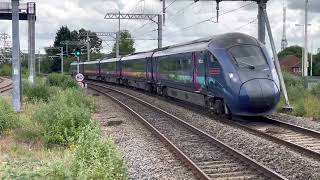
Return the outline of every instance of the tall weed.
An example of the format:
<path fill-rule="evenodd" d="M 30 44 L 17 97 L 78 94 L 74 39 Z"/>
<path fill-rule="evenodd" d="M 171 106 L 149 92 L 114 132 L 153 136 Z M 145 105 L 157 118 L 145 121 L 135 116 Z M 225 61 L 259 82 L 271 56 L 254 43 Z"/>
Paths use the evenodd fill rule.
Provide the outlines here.
<path fill-rule="evenodd" d="M 91 122 L 91 116 L 94 109 L 94 101 L 84 95 L 80 90 L 74 89 L 68 89 L 64 91 L 60 91 L 57 95 L 50 99 L 50 102 L 43 107 L 36 115 L 36 119 L 42 124 L 45 130 L 44 138 L 48 144 L 58 144 L 69 145 L 77 141 L 78 137 L 78 133 L 81 128 L 85 126 Z"/>
<path fill-rule="evenodd" d="M 2 133 L 7 130 L 17 127 L 19 124 L 19 117 L 13 112 L 12 108 L 5 100 L 0 97 L 0 133 Z"/>
<path fill-rule="evenodd" d="M 52 73 L 54 74 L 49 74 L 47 78 L 47 84 L 51 86 L 55 86 L 60 87 L 64 89 L 71 88 L 77 88 L 78 86 L 74 79 L 73 80 L 71 76 L 67 76 L 62 74 Z"/>
<path fill-rule="evenodd" d="M 76 148 L 75 147 L 74 157 L 71 168 L 73 173 L 73 177 L 80 177 L 86 179 L 127 179 L 127 168 L 123 159 L 118 153 L 116 148 L 114 144 L 109 140 L 105 140 L 101 138 L 100 131 L 96 125 L 92 124 L 85 127 L 81 130 Z"/>
<path fill-rule="evenodd" d="M 33 85 L 31 84 L 27 81 L 23 81 L 23 94 L 26 98 L 27 100 L 32 102 L 39 101 L 43 101 L 47 102 L 54 91 L 50 89 L 51 88 L 44 83 L 45 82 L 38 81 L 34 84 Z"/>
<path fill-rule="evenodd" d="M 0 76 L 11 76 L 12 74 L 11 66 L 9 64 L 5 64 L 1 66 L 0 67 Z"/>

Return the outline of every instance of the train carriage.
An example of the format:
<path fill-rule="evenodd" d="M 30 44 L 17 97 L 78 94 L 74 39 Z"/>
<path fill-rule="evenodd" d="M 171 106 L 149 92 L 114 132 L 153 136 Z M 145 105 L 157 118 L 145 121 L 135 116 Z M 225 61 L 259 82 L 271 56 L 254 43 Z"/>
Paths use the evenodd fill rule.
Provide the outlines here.
<path fill-rule="evenodd" d="M 105 59 L 101 61 L 100 62 L 100 79 L 107 82 L 116 83 L 120 83 L 121 71 L 120 62 L 120 58 L 114 58 L 112 59 Z"/>
<path fill-rule="evenodd" d="M 196 104 L 210 109 L 220 114 L 231 114 L 247 116 L 261 116 L 271 114 L 274 110 L 280 98 L 280 85 L 277 73 L 274 64 L 267 51 L 265 46 L 256 39 L 250 36 L 239 33 L 228 33 L 159 49 L 147 52 L 133 54 L 120 58 L 110 59 L 106 59 L 102 61 L 88 62 L 80 64 L 80 71 L 89 79 L 102 79 L 108 82 L 116 82 L 128 86 L 155 92 L 161 95 L 167 96 Z"/>
<path fill-rule="evenodd" d="M 74 62 L 70 64 L 70 73 L 72 76 L 76 76 L 77 72 L 77 62 Z"/>
<path fill-rule="evenodd" d="M 205 74 L 205 62 L 202 56 L 205 53 L 208 42 L 199 42 L 197 43 L 174 46 L 157 52 L 153 55 L 154 67 L 156 73 L 155 79 L 157 86 L 157 91 L 162 94 L 182 100 L 191 102 L 198 105 L 205 106 L 205 99 L 204 93 L 206 93 Z"/>
<path fill-rule="evenodd" d="M 85 62 L 80 63 L 80 70 L 81 68 L 80 72 L 84 75 L 85 78 L 90 79 L 99 79 L 100 75 L 99 60 L 95 61 Z"/>
<path fill-rule="evenodd" d="M 121 58 L 120 62 L 121 70 L 121 80 L 123 84 L 129 86 L 141 89 L 150 90 L 151 90 L 152 84 L 152 70 L 151 59 L 153 52 L 143 52 L 145 53 L 141 53 L 135 54 Z"/>

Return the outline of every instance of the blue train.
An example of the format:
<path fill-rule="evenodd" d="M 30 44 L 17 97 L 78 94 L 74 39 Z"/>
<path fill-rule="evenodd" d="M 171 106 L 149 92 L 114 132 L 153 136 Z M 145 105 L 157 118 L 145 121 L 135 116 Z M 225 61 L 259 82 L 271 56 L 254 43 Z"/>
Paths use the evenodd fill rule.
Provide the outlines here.
<path fill-rule="evenodd" d="M 280 88 L 279 79 L 272 59 L 269 55 L 265 46 L 256 39 L 250 36 L 239 33 L 229 33 L 163 48 L 152 51 L 138 53 L 119 58 L 108 59 L 89 62 L 80 63 L 80 72 L 88 79 L 93 79 L 125 85 L 141 89 L 195 104 L 205 107 L 219 114 L 231 114 L 243 116 L 262 116 L 270 114 L 273 112 L 280 99 Z M 77 71 L 77 62 L 71 64 L 71 71 L 74 76 Z"/>

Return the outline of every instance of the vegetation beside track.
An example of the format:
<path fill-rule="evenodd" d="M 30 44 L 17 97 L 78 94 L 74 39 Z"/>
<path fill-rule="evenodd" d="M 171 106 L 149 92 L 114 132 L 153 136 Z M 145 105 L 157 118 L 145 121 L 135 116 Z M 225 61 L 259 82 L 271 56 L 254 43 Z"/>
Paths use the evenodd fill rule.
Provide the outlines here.
<path fill-rule="evenodd" d="M 23 93 L 25 97 L 22 113 L 18 114 L 13 113 L 9 104 L 4 100 L 0 98 L 0 162 L 0 177 L 6 179 L 80 179 L 127 179 L 127 166 L 111 140 L 102 138 L 99 126 L 92 118 L 95 108 L 94 100 L 86 96 L 76 85 L 70 77 L 55 74 L 51 74 L 45 79 L 37 79 L 37 83 L 33 86 L 24 81 Z"/>
<path fill-rule="evenodd" d="M 320 85 L 317 86 L 309 90 L 305 87 L 306 81 L 301 77 L 294 76 L 286 73 L 285 72 L 284 77 L 287 88 L 289 98 L 290 102 L 293 107 L 293 111 L 291 112 L 286 112 L 286 113 L 297 116 L 311 118 L 315 120 L 320 120 Z M 281 107 L 284 107 L 285 103 L 284 97 L 282 96 L 280 102 L 278 106 L 278 112 L 284 112 Z"/>

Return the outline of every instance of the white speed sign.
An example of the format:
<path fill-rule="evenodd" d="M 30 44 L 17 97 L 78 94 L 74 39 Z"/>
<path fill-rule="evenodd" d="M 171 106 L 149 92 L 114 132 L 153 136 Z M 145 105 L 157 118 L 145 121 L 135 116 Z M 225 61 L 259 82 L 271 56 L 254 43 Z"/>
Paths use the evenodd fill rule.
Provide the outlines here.
<path fill-rule="evenodd" d="M 77 74 L 75 78 L 76 78 L 76 81 L 81 82 L 85 79 L 84 78 L 83 74 L 79 73 L 80 74 Z"/>

